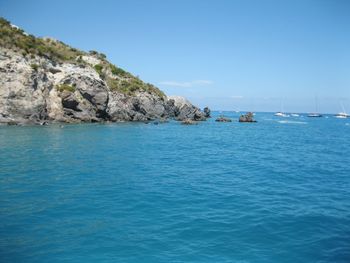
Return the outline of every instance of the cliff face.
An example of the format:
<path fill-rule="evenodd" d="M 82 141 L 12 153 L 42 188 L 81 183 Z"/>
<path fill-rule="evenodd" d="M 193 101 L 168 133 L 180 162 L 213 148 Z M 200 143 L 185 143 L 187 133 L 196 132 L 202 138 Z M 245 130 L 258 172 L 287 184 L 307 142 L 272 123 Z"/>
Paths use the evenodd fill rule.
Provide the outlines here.
<path fill-rule="evenodd" d="M 104 55 L 94 51 L 87 53 L 72 48 L 57 40 L 36 38 L 13 26 L 4 19 L 0 19 L 0 123 L 42 123 L 46 121 L 69 122 L 127 121 L 144 121 L 162 118 L 205 120 L 204 114 L 196 107 L 186 100 L 180 97 L 168 97 L 156 87 L 143 81 L 127 72 L 109 63 Z"/>

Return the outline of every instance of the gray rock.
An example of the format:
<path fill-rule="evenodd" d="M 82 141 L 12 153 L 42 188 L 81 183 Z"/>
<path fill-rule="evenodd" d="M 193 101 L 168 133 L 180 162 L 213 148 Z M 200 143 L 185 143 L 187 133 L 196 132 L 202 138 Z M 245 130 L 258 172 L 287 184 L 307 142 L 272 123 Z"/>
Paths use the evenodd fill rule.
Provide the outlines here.
<path fill-rule="evenodd" d="M 254 114 L 251 112 L 246 113 L 248 114 L 244 114 L 239 117 L 239 122 L 256 122 L 253 117 L 254 117 Z"/>
<path fill-rule="evenodd" d="M 221 116 L 219 117 L 214 121 L 219 122 L 232 122 L 232 120 L 231 119 L 224 116 Z"/>
<path fill-rule="evenodd" d="M 185 125 L 194 125 L 198 124 L 198 122 L 191 119 L 186 119 L 180 122 L 182 123 L 180 124 Z"/>
<path fill-rule="evenodd" d="M 165 102 L 160 98 L 145 92 L 140 92 L 133 98 L 133 102 L 134 110 L 139 113 L 143 114 L 147 120 L 153 120 L 157 118 L 162 117 L 166 115 L 165 108 Z"/>
<path fill-rule="evenodd" d="M 188 100 L 183 97 L 177 96 L 172 96 L 168 97 L 168 100 L 174 100 L 175 112 L 174 116 L 175 114 L 176 119 L 182 121 L 188 119 L 196 121 L 201 121 L 206 120 L 204 113 L 200 111 L 200 109 L 191 104 Z"/>
<path fill-rule="evenodd" d="M 88 63 L 85 67 L 67 62 L 62 64 L 51 61 L 48 57 L 30 56 L 25 57 L 19 52 L 0 47 L 0 123 L 24 124 L 31 123 L 40 124 L 50 122 L 69 122 L 124 121 L 146 121 L 173 118 L 180 120 L 205 120 L 208 112 L 204 113 L 184 98 L 176 96 L 164 98 L 154 93 L 150 94 L 146 91 L 138 92 L 131 96 L 111 89 L 108 85 L 97 73 L 93 66 L 102 62 L 95 56 L 87 54 L 82 58 Z M 63 90 L 59 88 L 63 83 L 75 88 L 72 90 Z M 111 77 L 111 72 L 107 71 L 104 73 Z"/>
<path fill-rule="evenodd" d="M 109 99 L 106 111 L 111 121 L 132 121 L 135 114 L 134 108 L 132 103 L 129 97 L 123 94 L 116 92 L 109 92 Z"/>
<path fill-rule="evenodd" d="M 205 107 L 203 111 L 205 117 L 207 118 L 211 118 L 211 110 L 207 107 Z"/>
<path fill-rule="evenodd" d="M 148 120 L 146 116 L 143 114 L 139 112 L 136 112 L 135 115 L 134 115 L 132 120 L 135 121 L 140 121 L 138 122 L 142 121 L 146 121 Z"/>
<path fill-rule="evenodd" d="M 47 81 L 46 73 L 34 71 L 26 62 L 23 58 L 11 55 L 5 59 L 0 61 L 0 114 L 9 121 L 18 120 L 22 119 L 35 122 L 41 119 L 47 118 L 46 103 L 45 97 L 47 96 L 50 85 Z"/>
<path fill-rule="evenodd" d="M 178 107 L 175 106 L 175 100 L 170 98 L 168 98 L 166 102 L 165 107 L 166 115 L 171 118 L 173 118 L 179 115 L 179 111 Z"/>

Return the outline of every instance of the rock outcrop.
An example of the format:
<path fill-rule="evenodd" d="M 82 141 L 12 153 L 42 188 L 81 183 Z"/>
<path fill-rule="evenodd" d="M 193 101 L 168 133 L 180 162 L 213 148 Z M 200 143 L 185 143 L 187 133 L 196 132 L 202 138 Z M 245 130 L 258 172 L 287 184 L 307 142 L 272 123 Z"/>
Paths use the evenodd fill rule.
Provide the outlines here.
<path fill-rule="evenodd" d="M 244 114 L 239 117 L 239 122 L 257 122 L 254 118 L 253 119 L 254 115 L 252 112 L 248 112 L 247 114 Z"/>
<path fill-rule="evenodd" d="M 185 125 L 195 125 L 199 123 L 196 121 L 194 121 L 190 119 L 186 119 L 180 122 L 182 123 L 180 124 Z"/>
<path fill-rule="evenodd" d="M 69 122 L 132 121 L 145 121 L 172 118 L 179 120 L 191 119 L 195 121 L 206 120 L 206 115 L 184 98 L 176 96 L 168 97 L 161 91 L 153 85 L 145 83 L 138 78 L 108 62 L 104 55 L 95 51 L 87 52 L 80 51 L 70 47 L 59 41 L 47 38 L 43 39 L 29 35 L 20 29 L 14 27 L 5 20 L 0 18 L 0 123 L 34 123 L 41 124 L 49 122 Z"/>
<path fill-rule="evenodd" d="M 214 121 L 219 122 L 231 122 L 233 121 L 229 118 L 224 116 L 221 116 L 219 117 Z"/>
<path fill-rule="evenodd" d="M 168 105 L 172 105 L 169 108 L 171 114 L 174 110 L 174 116 L 177 120 L 181 121 L 190 119 L 191 120 L 198 121 L 202 121 L 206 119 L 205 115 L 204 113 L 200 111 L 200 109 L 194 106 L 186 99 L 182 97 L 178 96 L 171 96 L 169 97 L 168 98 Z"/>
<path fill-rule="evenodd" d="M 203 110 L 204 114 L 206 118 L 211 118 L 211 109 L 210 111 L 209 107 L 205 107 Z"/>

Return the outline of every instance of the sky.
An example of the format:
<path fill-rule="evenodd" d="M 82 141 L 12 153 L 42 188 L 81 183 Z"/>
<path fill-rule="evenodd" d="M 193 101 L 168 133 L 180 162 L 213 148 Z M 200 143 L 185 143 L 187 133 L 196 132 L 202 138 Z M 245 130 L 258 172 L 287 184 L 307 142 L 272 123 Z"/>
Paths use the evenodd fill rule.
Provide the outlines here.
<path fill-rule="evenodd" d="M 41 1 L 0 0 L 0 15 L 26 31 L 37 36 L 49 36 L 60 40 L 72 46 L 86 51 L 96 50 L 105 54 L 112 63 L 157 86 L 168 95 L 182 95 L 200 107 L 208 106 L 215 110 L 241 110 L 264 111 L 308 112 L 315 111 L 316 100 L 320 111 L 331 113 L 342 111 L 341 104 L 350 112 L 350 1 L 344 0 L 174 0 L 83 1 L 79 0 Z"/>

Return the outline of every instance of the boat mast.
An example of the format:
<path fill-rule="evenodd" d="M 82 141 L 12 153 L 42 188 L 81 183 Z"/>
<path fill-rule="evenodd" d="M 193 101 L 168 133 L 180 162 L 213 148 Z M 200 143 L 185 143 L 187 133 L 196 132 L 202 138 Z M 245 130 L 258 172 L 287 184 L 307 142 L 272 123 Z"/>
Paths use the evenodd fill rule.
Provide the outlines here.
<path fill-rule="evenodd" d="M 284 113 L 283 100 L 281 100 L 281 112 Z"/>
<path fill-rule="evenodd" d="M 342 102 L 343 101 L 340 101 L 341 107 L 342 108 L 342 112 L 346 114 L 345 108 Z"/>

